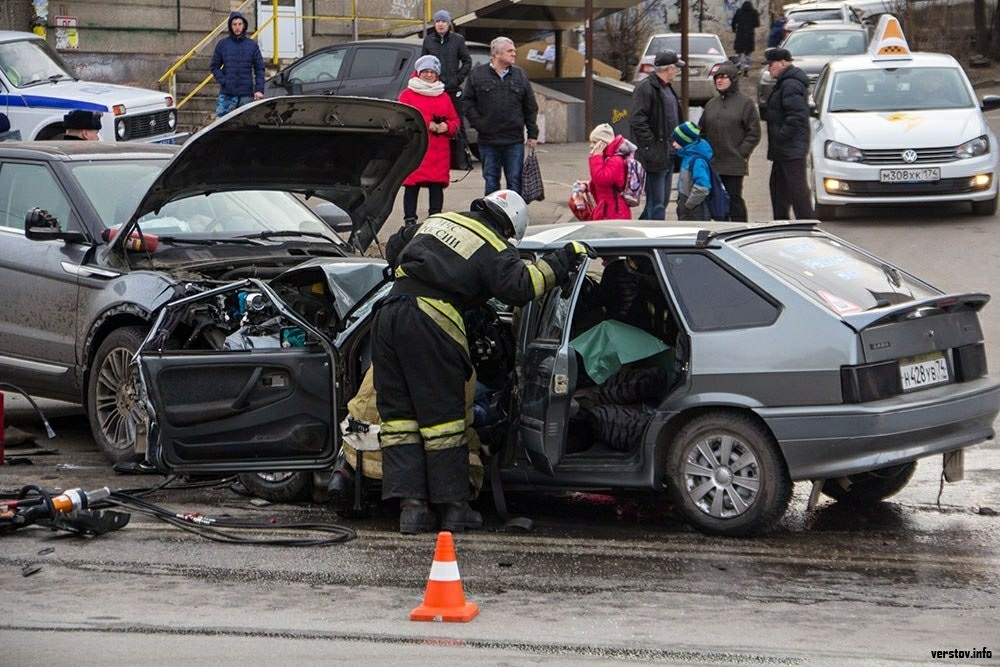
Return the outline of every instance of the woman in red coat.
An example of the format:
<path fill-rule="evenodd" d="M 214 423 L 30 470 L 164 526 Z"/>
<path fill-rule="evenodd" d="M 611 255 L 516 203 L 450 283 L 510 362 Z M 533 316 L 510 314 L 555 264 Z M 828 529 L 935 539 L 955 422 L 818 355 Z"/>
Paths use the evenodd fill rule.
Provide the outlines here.
<path fill-rule="evenodd" d="M 427 125 L 429 134 L 427 150 L 421 163 L 404 181 L 404 225 L 417 223 L 417 203 L 420 187 L 427 187 L 429 195 L 429 215 L 440 213 L 443 208 L 443 190 L 450 182 L 450 139 L 459 129 L 459 119 L 449 96 L 444 93 L 444 85 L 439 79 L 441 67 L 439 59 L 431 54 L 416 59 L 414 76 L 408 81 L 408 87 L 400 95 L 398 101 L 414 107 L 420 111 Z"/>
<path fill-rule="evenodd" d="M 595 207 L 590 220 L 631 219 L 631 212 L 622 194 L 626 180 L 625 160 L 623 153 L 628 147 L 622 135 L 615 136 L 613 128 L 607 122 L 595 127 L 590 136 L 591 147 L 589 166 L 591 179 L 589 189 L 595 200 Z"/>

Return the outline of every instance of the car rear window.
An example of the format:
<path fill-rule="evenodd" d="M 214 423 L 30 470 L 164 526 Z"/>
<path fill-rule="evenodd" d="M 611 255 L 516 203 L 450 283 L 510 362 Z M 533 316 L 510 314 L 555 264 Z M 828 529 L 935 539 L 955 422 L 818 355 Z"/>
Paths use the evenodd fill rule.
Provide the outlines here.
<path fill-rule="evenodd" d="M 689 48 L 689 54 L 724 55 L 724 50 L 718 38 L 714 36 L 689 36 L 688 44 Z M 664 50 L 671 50 L 681 53 L 681 43 L 679 34 L 654 36 L 646 50 L 645 55 L 654 55 Z"/>
<path fill-rule="evenodd" d="M 799 22 L 830 20 L 837 21 L 842 20 L 843 16 L 841 9 L 814 9 L 810 10 L 797 11 L 788 13 L 789 18 Z"/>
<path fill-rule="evenodd" d="M 813 31 L 803 30 L 793 32 L 784 42 L 783 47 L 790 51 L 794 56 L 839 55 L 857 55 L 865 52 L 865 37 L 862 31 L 852 30 L 831 30 Z"/>
<path fill-rule="evenodd" d="M 787 283 L 805 292 L 831 311 L 840 314 L 849 314 L 940 295 L 939 291 L 880 259 L 828 237 L 794 235 L 739 242 L 740 250 Z"/>

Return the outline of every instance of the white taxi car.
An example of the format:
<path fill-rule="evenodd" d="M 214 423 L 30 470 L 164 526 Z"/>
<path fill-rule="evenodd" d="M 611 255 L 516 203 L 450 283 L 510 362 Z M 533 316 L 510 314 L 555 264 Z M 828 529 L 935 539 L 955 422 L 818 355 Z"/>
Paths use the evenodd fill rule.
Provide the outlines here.
<path fill-rule="evenodd" d="M 819 219 L 833 219 L 838 208 L 850 205 L 907 204 L 930 202 L 969 201 L 976 215 L 993 215 L 997 210 L 1000 157 L 997 138 L 986 122 L 982 112 L 1000 108 L 1000 96 L 985 96 L 980 106 L 968 78 L 959 63 L 947 54 L 910 52 L 896 18 L 883 15 L 867 54 L 837 59 L 823 70 L 812 93 L 814 102 L 809 167 L 816 214 Z"/>

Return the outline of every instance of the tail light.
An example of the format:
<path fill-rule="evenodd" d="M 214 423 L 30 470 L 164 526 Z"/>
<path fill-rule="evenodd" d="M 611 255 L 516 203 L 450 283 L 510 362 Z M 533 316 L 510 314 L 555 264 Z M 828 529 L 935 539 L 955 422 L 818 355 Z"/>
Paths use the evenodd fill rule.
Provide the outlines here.
<path fill-rule="evenodd" d="M 902 393 L 902 388 L 898 362 L 893 361 L 856 366 L 842 367 L 841 372 L 842 395 L 844 403 L 862 403 L 887 398 Z"/>
<path fill-rule="evenodd" d="M 953 357 L 954 361 L 956 381 L 961 382 L 972 380 L 986 375 L 988 370 L 984 343 L 969 345 L 955 348 Z"/>

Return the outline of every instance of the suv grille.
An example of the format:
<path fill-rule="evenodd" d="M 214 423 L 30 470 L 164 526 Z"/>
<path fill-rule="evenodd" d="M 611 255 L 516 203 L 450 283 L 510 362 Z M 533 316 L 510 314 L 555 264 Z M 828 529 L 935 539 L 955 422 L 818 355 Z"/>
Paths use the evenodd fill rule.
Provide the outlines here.
<path fill-rule="evenodd" d="M 127 129 L 127 134 L 128 140 L 132 140 L 145 138 L 161 134 L 168 134 L 171 130 L 167 122 L 171 111 L 164 110 L 151 113 L 127 117 L 123 119 Z"/>
<path fill-rule="evenodd" d="M 895 165 L 949 162 L 957 160 L 955 153 L 957 147 L 951 147 L 914 149 L 918 158 L 912 163 L 904 162 L 902 155 L 905 149 L 864 150 L 862 162 L 866 164 L 881 165 L 891 164 Z"/>

